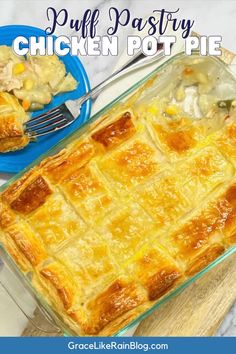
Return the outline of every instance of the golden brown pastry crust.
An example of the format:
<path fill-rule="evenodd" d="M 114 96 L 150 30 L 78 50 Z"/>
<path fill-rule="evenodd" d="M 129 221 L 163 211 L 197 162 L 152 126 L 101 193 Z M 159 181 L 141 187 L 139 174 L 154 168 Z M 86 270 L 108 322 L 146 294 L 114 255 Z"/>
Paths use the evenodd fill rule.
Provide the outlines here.
<path fill-rule="evenodd" d="M 106 148 L 108 149 L 113 147 L 128 139 L 129 138 L 134 134 L 135 130 L 132 120 L 130 112 L 124 112 L 121 117 L 120 117 L 114 122 L 110 124 L 105 127 L 98 130 L 94 133 L 91 136 L 93 140 L 101 144 Z"/>
<path fill-rule="evenodd" d="M 40 270 L 40 275 L 46 279 L 51 285 L 55 290 L 63 304 L 64 307 L 67 311 L 72 306 L 75 289 L 75 287 L 73 283 L 74 282 L 70 280 L 70 275 L 64 269 L 61 265 L 56 263 L 52 263 L 44 267 Z"/>
<path fill-rule="evenodd" d="M 236 125 L 234 117 L 221 131 L 208 135 L 200 124 L 195 125 L 185 118 L 172 123 L 151 122 L 128 108 L 121 107 L 121 113 L 114 115 L 107 123 L 103 118 L 86 134 L 55 155 L 47 158 L 14 183 L 2 193 L 0 205 L 0 240 L 14 259 L 26 273 L 30 271 L 33 275 L 32 283 L 73 331 L 81 335 L 112 335 L 150 307 L 163 296 L 187 278 L 200 271 L 236 242 L 236 185 L 233 154 L 234 138 L 223 144 L 225 137 Z"/>
<path fill-rule="evenodd" d="M 0 139 L 2 139 L 10 137 L 21 137 L 23 133 L 23 130 L 21 125 L 17 118 L 16 114 L 12 112 L 13 113 L 5 114 L 6 115 L 1 114 L 0 136 Z"/>
<path fill-rule="evenodd" d="M 121 315 L 143 303 L 146 299 L 145 294 L 138 290 L 137 285 L 133 282 L 127 282 L 117 279 L 101 294 L 94 299 L 88 303 L 88 308 L 92 315 L 91 317 L 91 321 L 86 327 L 85 331 L 89 334 L 96 334 L 108 324 L 114 320 Z"/>
<path fill-rule="evenodd" d="M 28 120 L 28 117 L 24 110 L 21 106 L 17 99 L 12 95 L 8 93 L 4 92 L 0 92 L 0 153 L 16 150 L 20 149 L 24 147 L 28 144 L 30 139 L 24 134 L 23 123 Z"/>
<path fill-rule="evenodd" d="M 29 143 L 30 139 L 25 135 L 24 136 L 18 137 L 8 138 L 4 138 L 0 140 L 0 153 L 1 153 L 18 150 L 22 149 Z"/>

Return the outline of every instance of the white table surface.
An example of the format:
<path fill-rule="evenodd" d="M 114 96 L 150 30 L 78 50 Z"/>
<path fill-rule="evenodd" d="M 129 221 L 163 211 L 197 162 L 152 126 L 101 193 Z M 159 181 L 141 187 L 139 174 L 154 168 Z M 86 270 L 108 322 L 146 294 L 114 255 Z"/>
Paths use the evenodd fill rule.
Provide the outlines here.
<path fill-rule="evenodd" d="M 155 9 L 160 9 L 175 10 L 180 7 L 178 18 L 195 19 L 194 31 L 206 35 L 221 35 L 223 38 L 222 46 L 236 52 L 236 29 L 235 25 L 236 11 L 236 1 L 232 0 L 191 0 L 174 0 L 121 0 L 117 1 L 91 0 L 50 0 L 0 0 L 0 25 L 17 24 L 22 24 L 35 26 L 46 28 L 49 24 L 46 17 L 46 11 L 47 7 L 52 6 L 59 10 L 65 6 L 71 17 L 80 19 L 84 11 L 88 8 L 97 8 L 101 11 L 99 27 L 98 28 L 99 35 L 104 35 L 107 25 L 108 7 L 115 6 L 121 9 L 128 8 L 131 12 L 132 16 L 139 17 L 144 17 L 150 13 Z M 0 287 L 0 336 L 20 335 L 27 321 Z M 109 74 L 117 63 L 118 58 L 109 56 L 101 57 L 83 57 L 81 59 L 87 71 L 92 86 L 99 82 Z M 218 332 L 217 336 L 236 336 L 236 303 L 226 317 L 221 327 Z M 123 28 L 118 33 L 119 39 L 120 53 L 124 49 L 127 35 L 133 33 L 131 28 Z M 58 35 L 62 34 L 66 35 L 71 33 L 69 27 L 59 29 L 56 33 Z M 0 185 L 11 176 L 0 174 Z M 19 296 L 27 301 L 27 295 L 18 289 Z"/>

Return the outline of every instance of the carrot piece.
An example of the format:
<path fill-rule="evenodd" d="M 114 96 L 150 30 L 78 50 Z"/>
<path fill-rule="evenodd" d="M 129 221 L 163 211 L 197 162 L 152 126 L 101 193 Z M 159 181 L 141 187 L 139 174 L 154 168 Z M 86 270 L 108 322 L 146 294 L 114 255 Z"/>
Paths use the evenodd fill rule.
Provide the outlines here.
<path fill-rule="evenodd" d="M 185 76 L 186 75 L 191 75 L 193 73 L 193 69 L 189 67 L 186 67 L 183 72 Z"/>
<path fill-rule="evenodd" d="M 25 99 L 25 100 L 22 101 L 22 106 L 26 112 L 30 107 L 30 101 Z"/>

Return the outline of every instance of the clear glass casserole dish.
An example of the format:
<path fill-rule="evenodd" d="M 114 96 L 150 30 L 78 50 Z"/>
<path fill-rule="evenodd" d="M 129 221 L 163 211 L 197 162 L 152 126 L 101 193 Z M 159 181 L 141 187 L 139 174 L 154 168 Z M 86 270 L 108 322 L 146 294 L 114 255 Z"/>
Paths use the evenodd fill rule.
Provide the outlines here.
<path fill-rule="evenodd" d="M 122 107 L 131 106 L 136 112 L 145 112 L 152 115 L 154 110 L 156 115 L 158 110 L 163 109 L 167 117 L 171 119 L 176 113 L 184 111 L 191 118 L 200 118 L 204 115 L 215 115 L 215 107 L 212 113 L 212 106 L 216 107 L 219 100 L 229 99 L 233 99 L 236 86 L 236 80 L 230 72 L 227 67 L 220 59 L 208 57 L 200 57 L 197 53 L 187 59 L 183 54 L 179 54 L 160 66 L 154 71 L 104 108 L 94 116 L 76 132 L 64 139 L 52 149 L 38 159 L 26 169 L 21 172 L 0 188 L 1 193 L 4 191 L 24 174 L 43 160 L 57 153 L 70 143 L 82 136 L 83 134 L 97 126 L 99 118 L 104 121 L 109 118 L 109 113 L 123 109 Z M 162 304 L 176 295 L 191 283 L 223 260 L 231 254 L 235 252 L 236 248 L 234 243 L 225 248 L 221 255 L 195 273 L 193 276 L 190 276 L 181 283 L 155 301 L 152 306 L 118 330 L 114 335 L 121 335 L 151 313 Z M 31 284 L 30 277 L 25 276 L 18 268 L 15 263 L 1 244 L 1 256 L 10 269 L 16 274 L 20 281 L 32 295 L 35 299 L 38 306 L 50 318 L 55 327 L 59 328 L 64 335 L 75 335 L 75 332 L 67 327 L 58 313 L 53 310 Z M 223 124 L 228 112 L 225 111 L 227 108 L 219 109 L 220 113 L 216 120 L 213 125 Z M 192 73 L 192 64 L 200 67 L 200 75 L 189 78 Z M 206 77 L 211 78 L 214 82 L 207 82 Z M 184 71 L 184 82 L 180 77 Z M 15 294 L 11 294 L 13 298 Z M 14 300 L 18 303 L 18 299 Z"/>

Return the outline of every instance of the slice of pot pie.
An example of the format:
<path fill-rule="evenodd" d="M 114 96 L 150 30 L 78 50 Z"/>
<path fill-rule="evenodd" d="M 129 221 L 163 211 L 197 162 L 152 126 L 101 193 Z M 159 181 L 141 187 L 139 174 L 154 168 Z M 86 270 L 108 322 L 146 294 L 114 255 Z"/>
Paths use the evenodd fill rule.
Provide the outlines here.
<path fill-rule="evenodd" d="M 22 149 L 29 143 L 30 139 L 24 134 L 23 123 L 30 118 L 28 112 L 43 109 L 45 105 L 50 103 L 54 95 L 75 90 L 77 86 L 77 82 L 70 73 L 66 73 L 65 65 L 59 59 L 56 55 L 40 57 L 36 56 L 27 58 L 15 55 L 10 47 L 6 46 L 0 46 L 0 152 L 5 152 Z"/>
<path fill-rule="evenodd" d="M 54 96 L 60 93 L 72 91 L 77 87 L 77 83 L 71 73 L 67 73 L 64 63 L 55 55 L 49 56 L 29 56 L 25 57 L 15 55 L 10 47 L 4 46 L 0 46 L 0 92 L 10 92 L 16 96 L 21 101 L 24 108 L 28 111 L 32 111 L 42 109 L 44 105 L 49 104 Z"/>

